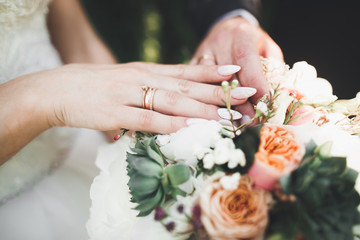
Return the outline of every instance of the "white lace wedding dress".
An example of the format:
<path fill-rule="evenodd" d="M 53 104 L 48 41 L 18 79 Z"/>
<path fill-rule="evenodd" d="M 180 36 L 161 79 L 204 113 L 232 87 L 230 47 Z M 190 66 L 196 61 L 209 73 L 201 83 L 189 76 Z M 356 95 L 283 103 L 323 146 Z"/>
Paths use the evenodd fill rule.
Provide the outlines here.
<path fill-rule="evenodd" d="M 85 224 L 89 216 L 89 188 L 94 177 L 98 172 L 94 164 L 98 146 L 105 141 L 101 133 L 94 131 L 81 129 L 53 128 L 40 135 L 4 164 L 0 166 L 0 240 L 18 240 L 30 239 L 43 240 L 60 239 L 75 240 L 88 239 Z M 46 24 L 46 16 L 49 0 L 0 0 L 0 85 L 18 76 L 56 67 L 62 64 L 56 51 L 50 42 Z"/>

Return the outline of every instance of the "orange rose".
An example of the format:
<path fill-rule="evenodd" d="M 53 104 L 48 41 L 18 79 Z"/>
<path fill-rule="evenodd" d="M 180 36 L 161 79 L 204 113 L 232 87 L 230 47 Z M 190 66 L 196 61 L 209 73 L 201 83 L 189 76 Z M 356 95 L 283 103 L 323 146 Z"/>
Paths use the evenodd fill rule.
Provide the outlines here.
<path fill-rule="evenodd" d="M 254 239 L 263 234 L 268 222 L 268 210 L 271 200 L 271 196 L 268 192 L 261 189 L 252 189 L 252 179 L 247 175 L 245 175 L 240 178 L 238 186 L 235 190 L 225 190 L 218 180 L 216 180 L 204 188 L 199 201 L 202 211 L 201 220 L 207 232 L 212 239 L 222 240 L 223 239 Z"/>
<path fill-rule="evenodd" d="M 260 143 L 258 151 L 255 155 L 254 162 L 249 171 L 249 175 L 253 178 L 256 186 L 268 190 L 272 190 L 275 184 L 279 178 L 287 174 L 288 174 L 296 168 L 302 159 L 305 152 L 305 144 L 299 143 L 295 135 L 288 126 L 266 125 L 261 129 L 260 138 Z"/>

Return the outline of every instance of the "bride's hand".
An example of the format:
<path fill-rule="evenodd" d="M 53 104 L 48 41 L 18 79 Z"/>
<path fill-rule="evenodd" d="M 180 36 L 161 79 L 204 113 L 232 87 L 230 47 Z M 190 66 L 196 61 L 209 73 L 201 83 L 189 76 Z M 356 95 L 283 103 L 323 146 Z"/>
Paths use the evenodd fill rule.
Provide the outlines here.
<path fill-rule="evenodd" d="M 45 99 L 52 99 L 46 107 L 47 117 L 50 126 L 64 126 L 88 128 L 106 131 L 124 128 L 135 130 L 162 133 L 168 133 L 173 132 L 185 126 L 188 118 L 220 119 L 217 112 L 218 106 L 223 105 L 224 94 L 222 88 L 214 84 L 228 79 L 241 68 L 237 66 L 197 66 L 175 65 L 162 65 L 146 63 L 129 63 L 117 65 L 70 65 L 54 70 L 42 73 L 52 80 L 46 82 Z M 142 108 L 143 94 L 142 85 L 158 89 L 153 98 L 153 111 Z M 249 96 L 240 88 L 233 92 L 239 94 L 232 99 L 232 104 L 237 105 L 246 101 Z"/>
<path fill-rule="evenodd" d="M 118 130 L 122 128 L 133 130 L 161 133 L 171 133 L 188 124 L 188 118 L 221 119 L 216 110 L 223 104 L 224 94 L 222 89 L 217 83 L 230 79 L 235 72 L 239 71 L 239 67 L 231 65 L 217 66 L 162 65 L 146 63 L 130 63 L 126 64 L 112 65 L 76 64 L 22 76 L 0 85 L 0 106 L 5 106 L 0 109 L 0 147 L 0 164 L 10 157 L 43 131 L 54 126 L 64 126 L 95 129 L 105 131 Z M 232 104 L 237 105 L 246 101 L 255 91 L 251 88 L 237 88 L 232 91 Z M 144 93 L 142 89 L 144 85 L 158 89 L 153 97 L 153 111 L 142 108 Z"/>

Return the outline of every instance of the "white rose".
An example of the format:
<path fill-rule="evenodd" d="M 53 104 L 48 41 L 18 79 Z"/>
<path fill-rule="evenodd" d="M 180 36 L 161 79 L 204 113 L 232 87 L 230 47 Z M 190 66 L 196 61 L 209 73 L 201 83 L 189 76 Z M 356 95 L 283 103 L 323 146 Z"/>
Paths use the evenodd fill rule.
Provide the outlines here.
<path fill-rule="evenodd" d="M 306 104 L 315 105 L 327 105 L 335 101 L 337 98 L 333 93 L 332 87 L 330 83 L 326 80 L 322 78 L 318 78 L 316 70 L 313 66 L 304 61 L 302 61 L 294 64 L 292 69 L 288 73 L 288 75 L 285 83 L 281 86 L 289 89 L 295 89 L 305 96 L 301 101 Z"/>

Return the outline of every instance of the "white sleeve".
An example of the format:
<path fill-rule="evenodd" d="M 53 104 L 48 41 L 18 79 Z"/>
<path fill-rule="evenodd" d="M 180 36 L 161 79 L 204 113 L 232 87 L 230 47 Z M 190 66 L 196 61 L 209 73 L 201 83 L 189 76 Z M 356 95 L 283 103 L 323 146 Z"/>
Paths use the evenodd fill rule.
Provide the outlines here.
<path fill-rule="evenodd" d="M 217 19 L 216 20 L 213 25 L 221 21 L 226 20 L 231 18 L 240 16 L 241 17 L 248 21 L 250 23 L 254 25 L 259 25 L 259 23 L 255 16 L 248 11 L 244 9 L 236 9 L 234 10 L 233 10 L 224 14 Z"/>

